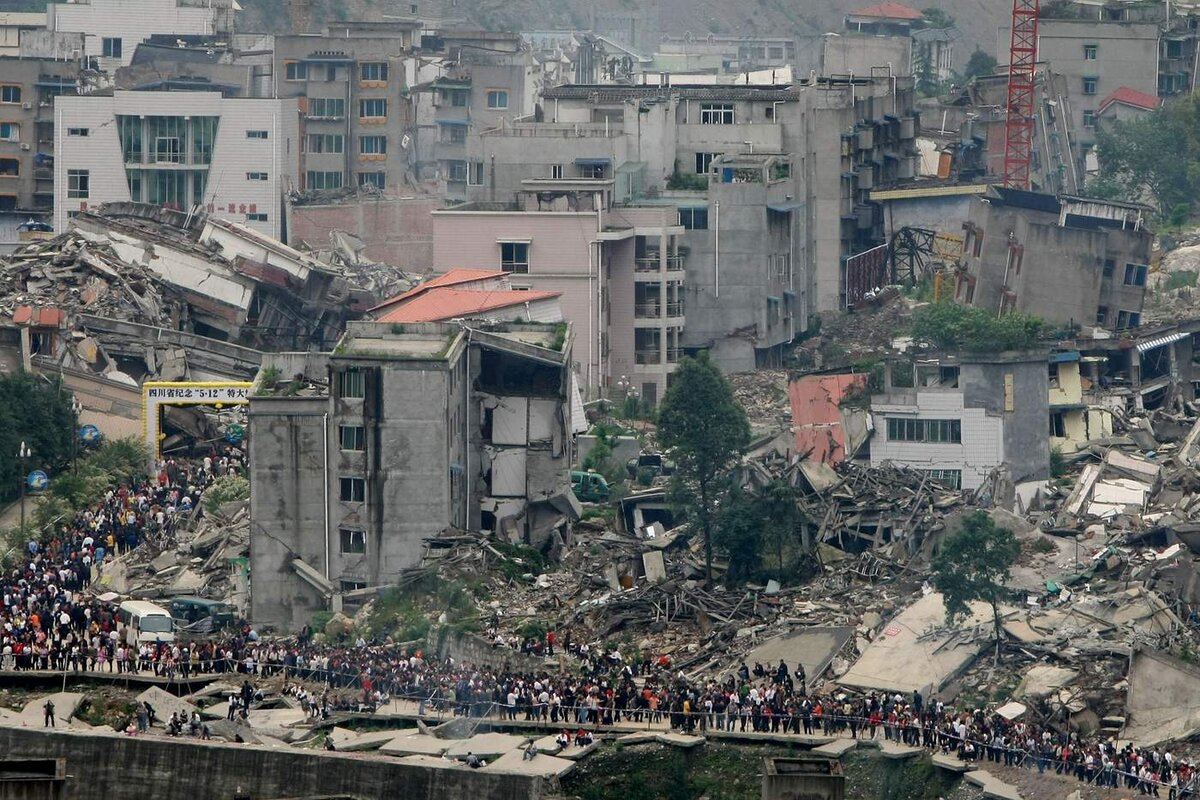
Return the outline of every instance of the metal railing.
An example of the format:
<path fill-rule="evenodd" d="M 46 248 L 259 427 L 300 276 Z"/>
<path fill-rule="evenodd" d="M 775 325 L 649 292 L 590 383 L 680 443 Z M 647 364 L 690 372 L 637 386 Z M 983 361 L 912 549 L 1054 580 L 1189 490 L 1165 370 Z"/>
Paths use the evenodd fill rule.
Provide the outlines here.
<path fill-rule="evenodd" d="M 657 364 L 661 363 L 662 349 L 655 349 L 653 350 L 643 350 L 635 351 L 635 364 L 642 365 Z"/>
<path fill-rule="evenodd" d="M 660 302 L 653 302 L 651 303 L 643 303 L 635 304 L 634 315 L 636 319 L 656 319 L 660 318 L 664 304 Z"/>
<path fill-rule="evenodd" d="M 654 273 L 660 272 L 660 257 L 655 255 L 635 259 L 635 271 L 641 273 L 645 273 L 649 272 Z M 684 256 L 667 256 L 666 261 L 666 271 L 680 271 L 684 269 Z"/>

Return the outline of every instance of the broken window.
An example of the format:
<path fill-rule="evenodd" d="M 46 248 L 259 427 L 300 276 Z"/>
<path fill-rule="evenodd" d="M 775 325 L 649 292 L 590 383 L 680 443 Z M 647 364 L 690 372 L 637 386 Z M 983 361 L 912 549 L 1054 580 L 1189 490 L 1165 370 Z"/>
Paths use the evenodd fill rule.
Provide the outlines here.
<path fill-rule="evenodd" d="M 363 426 L 345 425 L 339 426 L 339 433 L 340 449 L 346 451 L 361 451 L 365 449 L 365 430 Z"/>
<path fill-rule="evenodd" d="M 365 502 L 365 479 L 356 477 L 340 477 L 339 482 L 339 499 L 344 502 Z"/>
<path fill-rule="evenodd" d="M 365 532 L 361 530 L 339 528 L 340 552 L 344 554 L 361 554 L 365 553 Z"/>
<path fill-rule="evenodd" d="M 1140 326 L 1140 312 L 1124 310 L 1118 310 L 1117 321 L 1116 327 L 1120 329 L 1136 327 Z"/>
<path fill-rule="evenodd" d="M 385 172 L 379 171 L 361 172 L 357 173 L 357 181 L 359 186 L 372 186 L 380 190 L 385 189 Z"/>
<path fill-rule="evenodd" d="M 1051 412 L 1049 419 L 1050 425 L 1049 436 L 1059 438 L 1066 438 L 1066 434 L 1064 414 L 1060 412 Z"/>
<path fill-rule="evenodd" d="M 1127 263 L 1125 267 L 1124 284 L 1128 286 L 1144 286 L 1147 279 L 1148 267 L 1145 265 Z"/>
<path fill-rule="evenodd" d="M 1107 305 L 1099 305 L 1096 312 L 1095 323 L 1098 325 L 1103 326 L 1107 324 L 1109 309 Z"/>
<path fill-rule="evenodd" d="M 1103 270 L 1103 277 L 1112 277 L 1115 272 L 1115 259 L 1104 259 Z"/>
<path fill-rule="evenodd" d="M 931 480 L 935 480 L 948 488 L 955 489 L 961 489 L 962 471 L 957 469 L 929 469 L 923 471 L 928 475 Z"/>
<path fill-rule="evenodd" d="M 365 373 L 359 370 L 350 369 L 338 372 L 337 377 L 338 396 L 343 399 L 352 398 L 363 398 L 365 394 Z"/>

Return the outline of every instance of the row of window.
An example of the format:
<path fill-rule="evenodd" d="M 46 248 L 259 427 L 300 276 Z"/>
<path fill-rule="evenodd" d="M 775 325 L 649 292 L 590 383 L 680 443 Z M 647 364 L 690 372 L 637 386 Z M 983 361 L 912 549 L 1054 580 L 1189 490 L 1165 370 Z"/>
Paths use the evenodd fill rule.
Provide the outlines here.
<path fill-rule="evenodd" d="M 389 64 L 385 62 L 361 62 L 359 66 L 359 79 L 363 81 L 371 81 L 382 82 L 388 80 L 389 72 Z M 289 61 L 284 64 L 285 80 L 290 81 L 298 81 L 309 80 L 316 71 L 310 63 L 296 61 Z M 325 80 L 336 80 L 337 65 L 326 65 Z"/>
<path fill-rule="evenodd" d="M 305 141 L 306 147 L 306 152 L 313 154 L 340 154 L 344 152 L 344 136 L 340 134 L 308 134 Z M 359 136 L 359 153 L 365 155 L 382 155 L 387 153 L 387 137 L 383 135 Z"/>
<path fill-rule="evenodd" d="M 925 443 L 961 443 L 961 421 L 954 419 L 922 419 L 891 417 L 887 419 L 887 437 L 889 441 Z"/>
<path fill-rule="evenodd" d="M 340 171 L 309 170 L 305 174 L 305 188 L 309 190 L 326 190 L 339 189 L 344 186 L 345 175 Z M 386 186 L 386 173 L 382 171 L 355 172 L 357 186 L 372 186 L 381 190 Z"/>
<path fill-rule="evenodd" d="M 1115 328 L 1120 329 L 1139 327 L 1141 316 L 1140 312 L 1125 310 L 1118 310 L 1115 322 Z M 1110 308 L 1106 305 L 1099 305 L 1097 309 L 1095 321 L 1097 325 L 1104 327 L 1108 326 L 1110 319 Z"/>

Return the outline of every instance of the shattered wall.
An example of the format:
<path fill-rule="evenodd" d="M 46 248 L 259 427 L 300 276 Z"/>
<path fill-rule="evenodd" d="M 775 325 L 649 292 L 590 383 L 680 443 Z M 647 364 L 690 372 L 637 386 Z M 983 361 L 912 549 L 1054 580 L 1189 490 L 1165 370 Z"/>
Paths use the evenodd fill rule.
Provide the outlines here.
<path fill-rule="evenodd" d="M 362 255 L 369 260 L 396 265 L 410 272 L 426 272 L 433 266 L 433 219 L 430 213 L 441 205 L 435 197 L 365 197 L 327 205 L 289 205 L 289 244 L 297 246 L 302 243 L 317 249 L 328 246 L 333 231 L 346 231 L 360 237 L 366 245 Z"/>

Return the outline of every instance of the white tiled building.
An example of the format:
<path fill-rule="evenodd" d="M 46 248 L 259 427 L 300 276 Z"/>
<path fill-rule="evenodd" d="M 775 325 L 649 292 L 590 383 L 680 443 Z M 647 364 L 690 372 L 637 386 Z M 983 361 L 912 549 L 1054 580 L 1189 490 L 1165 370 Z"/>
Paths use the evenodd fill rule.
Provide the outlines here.
<path fill-rule="evenodd" d="M 282 238 L 283 194 L 298 186 L 299 136 L 297 100 L 229 99 L 216 92 L 116 92 L 110 96 L 63 97 L 55 106 L 55 230 L 63 230 L 71 213 L 96 207 L 106 202 L 133 201 L 162 205 L 184 211 L 198 205 L 213 216 L 238 222 L 275 238 Z"/>
<path fill-rule="evenodd" d="M 48 4 L 46 25 L 49 30 L 84 34 L 85 56 L 96 58 L 102 71 L 111 72 L 118 67 L 129 65 L 137 45 L 154 34 L 205 35 L 233 33 L 234 0 L 76 0 L 76 2 Z"/>

